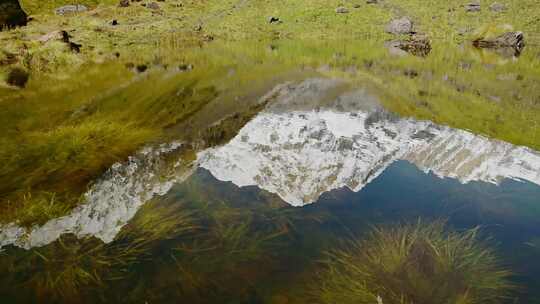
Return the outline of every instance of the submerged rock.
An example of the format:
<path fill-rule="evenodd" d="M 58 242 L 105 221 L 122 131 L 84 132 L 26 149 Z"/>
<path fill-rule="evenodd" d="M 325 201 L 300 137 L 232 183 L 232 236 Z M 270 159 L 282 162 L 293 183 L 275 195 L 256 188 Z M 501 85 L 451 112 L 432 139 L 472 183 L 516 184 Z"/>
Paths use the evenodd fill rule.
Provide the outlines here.
<path fill-rule="evenodd" d="M 4 28 L 11 28 L 19 26 L 25 26 L 27 23 L 27 14 L 23 10 L 17 0 L 0 0 L 0 31 Z"/>
<path fill-rule="evenodd" d="M 386 32 L 397 35 L 404 34 L 409 34 L 413 32 L 413 23 L 410 18 L 406 17 L 402 17 L 402 18 L 392 20 L 387 26 L 386 28 Z"/>
<path fill-rule="evenodd" d="M 25 87 L 29 79 L 29 73 L 26 71 L 20 68 L 14 68 L 9 73 L 6 81 L 9 85 L 14 86 L 21 88 Z"/>
<path fill-rule="evenodd" d="M 60 7 L 54 10 L 57 15 L 64 15 L 82 12 L 84 12 L 88 10 L 87 6 L 76 4 L 74 5 L 68 5 Z"/>
<path fill-rule="evenodd" d="M 409 38 L 404 40 L 392 40 L 385 43 L 385 46 L 389 49 L 392 54 L 399 55 L 404 55 L 407 53 L 411 54 L 415 56 L 426 57 L 430 53 L 432 48 L 430 40 L 427 37 L 414 35 Z"/>

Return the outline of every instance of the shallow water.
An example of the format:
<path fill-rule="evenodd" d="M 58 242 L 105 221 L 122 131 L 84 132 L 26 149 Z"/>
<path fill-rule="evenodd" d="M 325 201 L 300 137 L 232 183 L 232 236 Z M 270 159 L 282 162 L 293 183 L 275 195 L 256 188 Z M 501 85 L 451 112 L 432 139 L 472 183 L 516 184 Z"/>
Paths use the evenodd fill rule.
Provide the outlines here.
<path fill-rule="evenodd" d="M 472 111 L 454 120 L 455 109 L 441 101 L 432 105 L 417 102 L 418 112 L 411 111 L 411 105 L 388 97 L 402 95 L 405 101 L 409 92 L 394 92 L 389 84 L 387 91 L 365 79 L 383 83 L 394 80 L 375 71 L 370 77 L 348 63 L 350 51 L 344 49 L 330 65 L 320 65 L 329 59 L 317 57 L 313 68 L 289 63 L 295 55 L 287 56 L 287 68 L 279 69 L 279 77 L 259 79 L 246 93 L 239 75 L 250 70 L 250 61 L 234 68 L 219 67 L 212 81 L 219 93 L 214 101 L 199 109 L 188 119 L 168 128 L 170 142 L 149 144 L 126 161 L 117 163 L 89 186 L 80 205 L 65 215 L 28 228 L 13 221 L 0 229 L 2 282 L 0 292 L 5 303 L 100 303 L 311 303 L 310 289 L 323 266 L 319 263 L 326 251 L 338 248 L 352 238 L 362 238 L 376 225 L 445 219 L 450 230 L 462 231 L 479 226 L 481 235 L 495 250 L 504 265 L 513 272 L 512 281 L 519 287 L 508 299 L 507 303 L 535 303 L 540 300 L 538 275 L 540 268 L 540 152 L 536 151 L 538 130 L 522 121 L 512 122 L 520 136 L 506 133 L 508 120 L 517 116 L 529 119 L 531 113 L 524 110 L 500 118 L 500 129 L 493 128 L 490 117 L 480 123 Z M 496 113 L 505 107 L 495 102 L 472 109 Z M 426 99 L 444 91 L 433 88 L 419 96 Z M 164 78 L 154 77 L 148 83 L 164 82 L 174 76 L 167 74 Z M 207 131 L 186 135 L 207 125 L 211 126 Z M 399 81 L 410 81 L 411 71 Z M 526 82 L 523 92 L 533 91 Z M 397 58 L 396 69 L 405 62 Z M 226 110 L 219 102 L 234 106 Z M 528 103 L 523 109 L 537 109 Z M 331 54 L 335 49 L 321 51 Z M 511 138 L 513 143 L 501 140 Z"/>

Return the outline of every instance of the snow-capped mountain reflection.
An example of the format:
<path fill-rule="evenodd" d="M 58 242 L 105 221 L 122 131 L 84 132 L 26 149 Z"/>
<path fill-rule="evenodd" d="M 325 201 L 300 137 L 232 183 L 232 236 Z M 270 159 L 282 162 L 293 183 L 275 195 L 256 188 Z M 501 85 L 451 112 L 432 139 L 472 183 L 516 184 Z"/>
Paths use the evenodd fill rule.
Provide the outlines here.
<path fill-rule="evenodd" d="M 362 90 L 342 94 L 324 106 L 310 109 L 310 104 L 321 105 L 319 101 L 302 97 L 303 92 L 311 92 L 307 88 L 323 83 L 330 87 L 324 80 L 309 80 L 300 85 L 283 88 L 287 93 L 267 110 L 248 123 L 231 142 L 224 146 L 199 153 L 199 165 L 207 169 L 217 178 L 223 181 L 230 181 L 239 186 L 255 185 L 270 192 L 278 194 L 282 199 L 294 206 L 302 206 L 316 201 L 322 193 L 342 187 L 347 187 L 354 191 L 358 191 L 384 171 L 393 161 L 400 159 L 407 160 L 426 172 L 431 171 L 438 176 L 455 178 L 464 183 L 475 181 L 497 183 L 505 178 L 526 180 L 540 185 L 540 154 L 530 149 L 483 137 L 464 131 L 436 125 L 430 122 L 398 118 L 377 107 L 372 98 Z M 297 96 L 292 105 L 290 95 Z"/>
<path fill-rule="evenodd" d="M 324 192 L 343 187 L 358 191 L 378 176 L 393 162 L 400 159 L 409 161 L 425 172 L 431 171 L 438 176 L 455 178 L 464 183 L 475 181 L 497 183 L 506 178 L 524 180 L 540 185 L 540 153 L 524 147 L 517 147 L 505 142 L 493 140 L 464 131 L 436 125 L 430 122 L 399 118 L 383 110 L 374 98 L 363 90 L 351 90 L 344 82 L 325 79 L 311 79 L 298 84 L 282 84 L 260 99 L 269 103 L 266 109 L 244 126 L 228 144 L 199 152 L 196 162 L 183 162 L 181 154 L 183 144 L 175 143 L 144 149 L 125 163 L 115 165 L 84 194 L 85 202 L 68 215 L 28 229 L 14 223 L 0 227 L 0 247 L 11 245 L 27 248 L 47 245 L 66 233 L 72 233 L 80 237 L 93 236 L 110 243 L 123 226 L 129 222 L 144 203 L 156 196 L 166 194 L 175 183 L 182 183 L 199 166 L 208 170 L 219 180 L 232 182 L 240 187 L 254 185 L 278 195 L 291 205 L 300 206 L 315 202 Z"/>

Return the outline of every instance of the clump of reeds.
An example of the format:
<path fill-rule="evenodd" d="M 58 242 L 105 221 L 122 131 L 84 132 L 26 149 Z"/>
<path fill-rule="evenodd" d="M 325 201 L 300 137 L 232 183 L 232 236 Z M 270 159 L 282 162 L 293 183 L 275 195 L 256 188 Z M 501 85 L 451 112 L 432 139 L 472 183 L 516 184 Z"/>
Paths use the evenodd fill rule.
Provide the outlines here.
<path fill-rule="evenodd" d="M 426 223 L 419 220 L 417 223 L 375 228 L 365 239 L 352 241 L 344 248 L 329 252 L 325 263 L 325 270 L 321 272 L 313 292 L 315 301 L 321 303 L 346 303 L 423 304 L 450 304 L 501 303 L 515 287 L 508 281 L 512 273 L 503 267 L 492 249 L 478 238 L 478 228 L 459 233 L 445 231 L 445 221 Z"/>

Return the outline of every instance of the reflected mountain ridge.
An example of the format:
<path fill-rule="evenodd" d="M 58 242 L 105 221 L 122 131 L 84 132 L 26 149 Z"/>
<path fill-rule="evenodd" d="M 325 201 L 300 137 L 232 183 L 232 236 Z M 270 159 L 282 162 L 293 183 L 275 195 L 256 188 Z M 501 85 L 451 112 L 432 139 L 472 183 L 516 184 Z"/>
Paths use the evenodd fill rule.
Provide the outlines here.
<path fill-rule="evenodd" d="M 13 223 L 0 228 L 0 248 L 9 245 L 25 248 L 40 247 L 55 241 L 63 234 L 72 233 L 80 237 L 92 235 L 107 243 L 113 241 L 121 228 L 129 222 L 144 203 L 155 197 L 167 194 L 174 184 L 184 182 L 199 166 L 206 169 L 219 180 L 231 182 L 240 187 L 255 186 L 278 195 L 292 206 L 302 206 L 316 202 L 323 193 L 345 187 L 357 192 L 375 179 L 396 160 L 407 160 L 425 172 L 431 172 L 441 178 L 454 178 L 463 183 L 478 181 L 498 184 L 504 179 L 524 180 L 540 185 L 540 153 L 525 147 L 518 147 L 505 142 L 490 139 L 465 131 L 437 125 L 432 122 L 401 118 L 383 109 L 375 97 L 363 89 L 352 88 L 343 81 L 328 79 L 309 79 L 299 83 L 286 83 L 278 86 L 263 97 L 273 100 L 265 109 L 243 127 L 229 143 L 199 152 L 195 161 L 185 161 L 182 157 L 183 143 L 164 144 L 155 148 L 146 148 L 123 164 L 115 164 L 84 196 L 85 203 L 68 215 L 28 229 Z"/>
<path fill-rule="evenodd" d="M 465 131 L 437 125 L 430 122 L 399 118 L 378 106 L 375 98 L 363 90 L 347 92 L 321 107 L 321 100 L 313 99 L 313 94 L 302 97 L 303 92 L 309 92 L 305 87 L 317 87 L 326 90 L 335 89 L 340 83 L 319 79 L 311 79 L 297 86 L 287 88 L 295 98 L 291 105 L 290 98 L 282 98 L 246 125 L 230 143 L 222 147 L 207 150 L 199 154 L 199 165 L 208 170 L 218 179 L 232 182 L 240 187 L 254 185 L 276 194 L 293 206 L 301 206 L 315 202 L 325 192 L 344 187 L 357 192 L 378 176 L 393 162 L 400 159 L 409 161 L 425 172 L 432 172 L 440 178 L 456 178 L 462 183 L 477 181 L 497 184 L 504 179 L 524 180 L 540 185 L 540 154 L 528 148 L 515 146 L 505 142 L 490 139 Z M 284 111 L 290 103 L 291 112 Z"/>
<path fill-rule="evenodd" d="M 0 248 L 9 245 L 13 245 L 27 249 L 44 246 L 55 241 L 63 234 L 72 233 L 79 237 L 92 236 L 100 239 L 106 243 L 112 242 L 121 229 L 134 217 L 140 207 L 155 196 L 166 194 L 176 182 L 181 182 L 191 175 L 195 167 L 182 163 L 182 158 L 175 158 L 172 162 L 164 159 L 165 155 L 180 153 L 183 147 L 181 143 L 174 142 L 169 144 L 163 144 L 154 148 L 147 147 L 124 163 L 118 163 L 112 166 L 89 190 L 84 196 L 85 203 L 72 211 L 69 215 L 52 220 L 41 226 L 33 227 L 29 229 L 19 226 L 14 223 L 1 227 L 0 236 Z"/>

